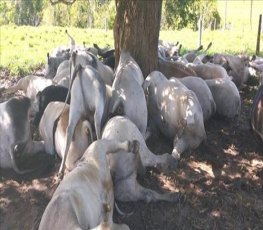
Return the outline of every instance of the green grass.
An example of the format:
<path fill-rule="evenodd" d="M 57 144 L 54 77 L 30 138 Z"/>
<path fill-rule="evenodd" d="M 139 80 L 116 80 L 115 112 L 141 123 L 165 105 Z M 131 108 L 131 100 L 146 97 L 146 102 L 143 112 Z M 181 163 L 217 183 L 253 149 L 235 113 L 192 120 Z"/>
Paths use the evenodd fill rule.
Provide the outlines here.
<path fill-rule="evenodd" d="M 247 0 L 227 0 L 226 10 L 227 8 L 226 22 L 228 26 L 226 30 L 220 29 L 221 30 L 212 31 L 208 29 L 202 32 L 202 44 L 206 47 L 212 40 L 213 44 L 208 53 L 213 53 L 218 52 L 222 53 L 239 54 L 241 53 L 250 55 L 255 54 L 259 19 L 259 15 L 263 13 L 263 0 L 252 0 L 252 8 L 251 27 L 250 24 L 250 8 L 251 1 Z M 198 33 L 187 29 L 184 29 L 180 31 L 161 31 L 160 35 L 160 39 L 167 41 L 172 41 L 174 42 L 179 41 L 183 46 L 183 51 L 191 49 L 196 49 L 198 46 Z M 221 18 L 221 25 L 224 29 L 225 8 L 225 0 L 217 0 L 217 8 Z M 260 55 L 263 56 L 263 33 L 261 33 L 261 50 Z"/>
<path fill-rule="evenodd" d="M 51 52 L 54 48 L 63 45 L 67 46 L 69 44 L 69 40 L 65 33 L 66 28 L 47 26 L 36 27 L 24 26 L 19 27 L 14 25 L 0 26 L 0 70 L 3 69 L 8 70 L 12 76 L 16 75 L 23 76 L 31 73 L 36 69 L 46 63 L 46 56 L 47 52 Z M 214 31 L 204 30 L 202 36 L 202 44 L 206 47 L 211 40 L 213 43 L 209 53 L 213 53 L 217 52 L 222 53 L 239 54 L 241 53 L 251 55 L 255 53 L 256 43 L 257 29 L 255 28 L 251 30 L 249 29 L 220 30 Z M 93 43 L 96 43 L 103 47 L 107 45 L 114 46 L 112 30 L 107 31 L 96 29 L 89 29 L 67 28 L 69 33 L 75 38 L 76 44 L 82 44 L 84 40 L 87 46 L 92 46 Z M 183 51 L 194 49 L 198 46 L 198 32 L 194 32 L 188 29 L 186 29 L 179 31 L 160 31 L 160 40 L 174 42 L 179 41 L 183 46 Z M 261 36 L 261 48 L 263 45 L 263 33 Z M 260 55 L 263 56 L 262 47 Z"/>
<path fill-rule="evenodd" d="M 210 47 L 209 53 L 219 53 L 240 54 L 244 54 L 251 55 L 255 53 L 256 47 L 257 33 L 255 32 L 246 33 L 241 31 L 217 30 L 216 31 L 204 30 L 202 33 L 202 44 L 205 48 L 211 41 L 213 44 L 211 48 Z M 198 32 L 196 32 L 189 30 L 185 29 L 180 31 L 160 31 L 160 37 L 163 41 L 167 41 L 174 42 L 179 41 L 182 45 L 183 52 L 190 49 L 191 50 L 196 49 L 198 46 L 199 36 Z M 263 40 L 263 33 L 260 38 Z M 261 46 L 263 46 L 263 42 L 261 40 Z M 263 53 L 261 49 L 261 56 Z"/>
<path fill-rule="evenodd" d="M 258 30 L 259 15 L 263 13 L 263 1 L 261 0 L 252 0 L 252 4 L 251 25 L 252 28 L 250 28 L 250 16 L 251 4 L 251 0 L 227 0 L 227 4 L 225 5 L 226 2 L 225 0 L 218 0 L 217 3 L 217 8 L 220 15 L 222 19 L 222 24 L 224 24 L 225 8 L 226 5 L 227 12 L 226 19 L 227 24 L 231 24 L 233 29 L 236 30 L 240 30 L 249 31 L 250 29 L 254 30 Z"/>
<path fill-rule="evenodd" d="M 40 27 L 22 26 L 20 27 L 13 25 L 1 26 L 0 31 L 0 69 L 8 69 L 11 75 L 18 75 L 22 76 L 30 73 L 37 68 L 45 64 L 47 60 L 47 52 L 51 52 L 54 48 L 62 45 L 67 46 L 69 45 L 69 40 L 65 32 L 66 28 L 47 26 Z M 68 32 L 73 36 L 77 44 L 83 44 L 83 40 L 87 46 L 92 46 L 93 43 L 97 43 L 103 47 L 107 45 L 113 46 L 113 36 L 112 31 L 105 32 L 104 30 L 90 29 L 67 28 Z"/>

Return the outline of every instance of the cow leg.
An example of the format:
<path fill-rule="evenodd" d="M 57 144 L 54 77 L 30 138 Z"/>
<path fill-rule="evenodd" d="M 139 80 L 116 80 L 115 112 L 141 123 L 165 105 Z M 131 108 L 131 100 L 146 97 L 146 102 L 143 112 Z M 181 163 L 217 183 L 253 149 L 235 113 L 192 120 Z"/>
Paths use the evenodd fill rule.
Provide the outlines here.
<path fill-rule="evenodd" d="M 172 152 L 172 156 L 176 159 L 178 159 L 176 160 L 180 159 L 181 153 L 183 153 L 187 148 L 187 144 L 185 140 L 185 138 L 181 137 L 179 140 L 178 137 L 175 137 L 174 142 L 173 141 L 174 147 Z M 191 138 L 190 136 L 189 138 Z"/>
<path fill-rule="evenodd" d="M 102 134 L 101 133 L 101 125 L 103 114 L 103 109 L 99 108 L 97 108 L 94 114 L 94 120 L 95 130 L 96 132 L 97 140 L 101 139 Z"/>
<path fill-rule="evenodd" d="M 175 170 L 177 167 L 177 160 L 169 154 L 168 153 L 162 154 L 155 154 L 150 151 L 146 145 L 142 145 L 140 151 L 140 155 L 142 163 L 144 167 L 155 167 L 159 169 L 160 170 L 165 170 L 163 171 L 169 170 L 167 171 Z"/>
<path fill-rule="evenodd" d="M 62 160 L 59 171 L 59 175 L 57 176 L 62 179 L 64 175 L 65 165 L 65 164 L 67 157 L 69 149 L 74 133 L 76 126 L 81 116 L 81 113 L 78 111 L 76 111 L 73 108 L 71 111 L 70 109 L 69 122 L 66 132 L 67 139 L 66 140 L 66 145 L 64 153 L 62 157 Z M 73 118 L 71 112 L 72 110 L 75 111 L 73 116 Z"/>
<path fill-rule="evenodd" d="M 157 201 L 165 201 L 174 202 L 178 201 L 180 197 L 179 193 L 170 193 L 160 194 L 152 190 L 143 187 L 139 184 L 138 183 L 136 179 L 136 173 L 133 173 L 130 177 L 125 179 L 125 180 L 115 182 L 114 186 L 115 192 L 114 190 L 115 197 L 117 200 L 122 201 L 140 201 L 140 200 L 148 202 Z"/>

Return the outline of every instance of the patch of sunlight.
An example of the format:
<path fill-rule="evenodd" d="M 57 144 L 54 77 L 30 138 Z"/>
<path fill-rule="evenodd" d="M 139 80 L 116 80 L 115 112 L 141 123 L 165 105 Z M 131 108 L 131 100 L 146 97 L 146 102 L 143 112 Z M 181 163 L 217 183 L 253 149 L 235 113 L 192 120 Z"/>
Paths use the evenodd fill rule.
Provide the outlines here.
<path fill-rule="evenodd" d="M 118 89 L 117 92 L 119 95 L 119 97 L 122 97 L 125 101 L 126 99 L 126 95 L 125 97 L 124 89 L 122 88 L 120 89 Z"/>
<path fill-rule="evenodd" d="M 223 84 L 223 79 L 219 78 L 217 78 L 215 82 L 217 84 Z"/>
<path fill-rule="evenodd" d="M 203 188 L 200 187 L 193 183 L 190 183 L 190 187 L 189 185 L 191 191 L 192 190 L 196 195 L 203 196 L 204 195 Z"/>
<path fill-rule="evenodd" d="M 33 180 L 32 183 L 32 187 L 37 190 L 40 191 L 47 191 L 45 190 L 49 189 L 47 185 L 44 185 L 41 181 L 37 180 Z"/>
<path fill-rule="evenodd" d="M 252 159 L 251 162 L 252 167 L 254 167 L 262 169 L 263 167 L 263 161 L 258 159 Z"/>
<path fill-rule="evenodd" d="M 211 211 L 210 215 L 213 217 L 220 218 L 221 216 L 221 212 L 218 210 L 215 210 Z"/>
<path fill-rule="evenodd" d="M 168 98 L 171 100 L 175 100 L 173 94 L 169 94 Z"/>
<path fill-rule="evenodd" d="M 9 205 L 10 201 L 11 203 L 10 199 L 4 198 L 0 198 L 0 202 L 1 206 L 5 205 Z"/>
<path fill-rule="evenodd" d="M 159 180 L 162 185 L 162 187 L 170 191 L 175 192 L 179 192 L 179 190 L 178 186 L 175 186 L 175 184 L 172 179 L 162 174 L 159 176 Z"/>
<path fill-rule="evenodd" d="M 3 113 L 2 111 L 2 116 L 0 118 L 0 123 L 3 125 L 1 125 L 3 129 L 3 130 L 8 128 L 9 125 L 10 127 L 11 122 L 10 118 L 7 112 L 5 110 Z"/>
<path fill-rule="evenodd" d="M 231 145 L 230 145 L 228 149 L 224 149 L 224 153 L 234 156 L 240 155 L 239 154 L 239 153 L 236 148 L 234 144 L 233 144 Z"/>
<path fill-rule="evenodd" d="M 225 163 L 224 166 L 223 166 L 221 174 L 222 176 L 226 176 L 230 178 L 231 179 L 241 178 L 242 177 L 240 173 L 236 172 L 233 172 L 232 169 L 231 165 L 226 165 Z"/>
<path fill-rule="evenodd" d="M 167 89 L 165 89 L 162 93 L 162 97 L 164 97 L 168 95 L 169 96 L 170 95 L 170 91 L 168 87 Z"/>
<path fill-rule="evenodd" d="M 190 161 L 189 163 L 188 161 L 188 166 L 192 168 L 195 172 L 201 173 L 205 172 L 209 177 L 215 178 L 212 168 L 213 167 L 209 164 L 201 162 Z"/>

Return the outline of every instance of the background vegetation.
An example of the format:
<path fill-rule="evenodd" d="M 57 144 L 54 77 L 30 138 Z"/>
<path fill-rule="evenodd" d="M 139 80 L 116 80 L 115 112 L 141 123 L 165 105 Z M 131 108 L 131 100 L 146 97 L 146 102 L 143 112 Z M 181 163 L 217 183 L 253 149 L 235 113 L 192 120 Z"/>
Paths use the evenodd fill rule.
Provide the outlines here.
<path fill-rule="evenodd" d="M 113 47 L 113 34 L 112 30 L 115 14 L 115 1 L 111 0 L 78 0 L 71 6 L 60 4 L 53 6 L 46 0 L 1 0 L 0 5 L 0 69 L 4 69 L 9 71 L 11 75 L 23 75 L 32 73 L 32 71 L 46 63 L 46 53 L 51 51 L 56 47 L 62 45 L 68 45 L 68 38 L 64 32 L 66 27 L 71 35 L 76 39 L 76 43 L 82 44 L 84 40 L 89 47 L 96 43 L 103 47 L 107 45 Z M 263 5 L 263 1 L 252 1 L 252 12 L 250 21 L 251 1 L 218 1 L 212 0 L 208 1 L 196 0 L 164 0 L 163 3 L 160 38 L 164 41 L 174 42 L 179 41 L 183 46 L 183 52 L 194 49 L 198 46 L 198 34 L 197 27 L 200 14 L 203 18 L 203 24 L 204 30 L 202 34 L 202 44 L 206 47 L 211 40 L 213 45 L 209 52 L 212 53 L 219 52 L 236 54 L 241 53 L 251 55 L 255 53 L 259 13 L 262 13 Z M 107 17 L 108 30 L 105 30 L 105 18 Z M 263 44 L 263 34 L 261 37 L 261 47 Z M 226 23 L 225 22 L 225 8 L 226 10 Z"/>
<path fill-rule="evenodd" d="M 83 28 L 89 27 L 96 28 L 104 28 L 105 24 L 105 18 L 107 18 L 109 29 L 112 29 L 115 13 L 115 0 L 78 0 L 73 5 L 57 4 L 52 6 L 48 0 L 2 0 L 0 4 L 0 8 L 2 16 L 0 24 L 6 24 L 13 23 L 17 25 L 30 25 L 35 26 L 42 25 L 65 26 L 71 26 Z M 187 27 L 197 30 L 197 23 L 200 16 L 203 15 L 204 25 L 205 29 L 216 19 L 218 26 L 220 23 L 220 17 L 217 9 L 215 0 L 204 1 L 202 0 L 163 0 L 162 25 L 162 29 L 181 29 Z"/>

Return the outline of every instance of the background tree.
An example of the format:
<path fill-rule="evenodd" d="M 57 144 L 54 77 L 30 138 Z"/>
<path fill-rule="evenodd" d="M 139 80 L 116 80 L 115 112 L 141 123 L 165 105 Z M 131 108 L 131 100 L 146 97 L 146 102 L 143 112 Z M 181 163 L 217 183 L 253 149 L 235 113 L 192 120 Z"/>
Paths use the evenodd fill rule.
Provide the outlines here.
<path fill-rule="evenodd" d="M 202 16 L 203 20 L 203 28 L 207 28 L 215 22 L 219 25 L 221 19 L 217 10 L 216 0 L 205 1 L 201 0 L 164 0 L 162 24 L 165 29 L 182 29 L 186 27 L 196 30 L 198 29 L 197 27 L 200 16 Z"/>
<path fill-rule="evenodd" d="M 40 24 L 42 13 L 43 0 L 19 0 L 15 1 L 15 16 L 14 21 L 19 25 L 29 25 L 36 26 Z"/>

